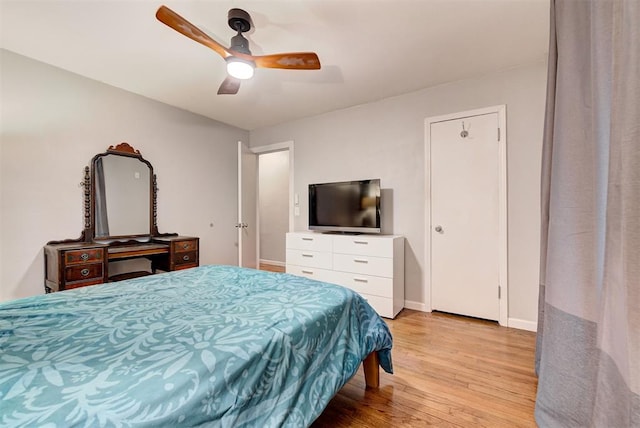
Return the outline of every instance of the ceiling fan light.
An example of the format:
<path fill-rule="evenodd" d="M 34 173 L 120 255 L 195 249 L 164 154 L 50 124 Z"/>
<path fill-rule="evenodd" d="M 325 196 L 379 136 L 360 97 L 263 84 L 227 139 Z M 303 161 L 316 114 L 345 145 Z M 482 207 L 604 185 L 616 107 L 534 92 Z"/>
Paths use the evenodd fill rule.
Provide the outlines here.
<path fill-rule="evenodd" d="M 229 75 L 238 79 L 244 80 L 252 78 L 254 74 L 254 70 L 255 66 L 250 62 L 239 58 L 231 57 L 227 59 L 227 71 Z"/>

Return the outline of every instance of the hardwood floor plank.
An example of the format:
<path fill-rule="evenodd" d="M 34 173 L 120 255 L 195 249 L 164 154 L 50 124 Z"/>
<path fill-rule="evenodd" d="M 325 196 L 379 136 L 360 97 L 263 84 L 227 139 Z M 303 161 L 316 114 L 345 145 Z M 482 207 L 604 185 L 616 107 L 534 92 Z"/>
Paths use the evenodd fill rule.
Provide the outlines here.
<path fill-rule="evenodd" d="M 535 343 L 535 333 L 500 327 L 496 323 L 441 313 L 424 313 L 404 309 L 395 320 L 385 319 L 394 338 L 394 347 L 392 353 L 395 374 L 380 373 L 380 389 L 365 389 L 364 378 L 360 370 L 329 404 L 321 416 L 314 422 L 313 427 L 407 426 L 478 427 L 536 427 L 533 415 L 537 383 L 533 367 Z"/>
<path fill-rule="evenodd" d="M 491 428 L 536 427 L 533 415 L 537 385 L 537 380 L 534 371 L 535 333 L 501 327 L 494 322 L 442 313 L 426 313 L 404 309 L 395 320 L 385 319 L 394 338 L 392 355 L 395 374 L 390 375 L 381 371 L 379 389 L 366 389 L 362 369 L 340 390 L 313 424 L 312 428 L 373 427 L 423 427 L 427 426 L 448 427 L 486 427 Z M 284 273 L 283 266 L 260 265 L 261 269 Z"/>
<path fill-rule="evenodd" d="M 260 263 L 259 265 L 259 269 L 262 270 L 281 273 L 285 272 L 285 267 L 283 266 L 265 263 Z"/>

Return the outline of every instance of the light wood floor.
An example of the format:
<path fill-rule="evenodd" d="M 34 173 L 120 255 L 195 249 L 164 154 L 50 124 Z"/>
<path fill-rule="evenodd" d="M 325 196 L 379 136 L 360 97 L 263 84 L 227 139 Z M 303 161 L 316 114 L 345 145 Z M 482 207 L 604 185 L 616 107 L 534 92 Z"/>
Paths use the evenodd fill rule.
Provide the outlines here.
<path fill-rule="evenodd" d="M 262 270 L 274 272 L 285 272 L 285 267 L 283 266 L 274 265 L 265 263 L 260 263 L 260 268 L 258 269 Z"/>
<path fill-rule="evenodd" d="M 533 413 L 537 382 L 533 368 L 535 341 L 535 333 L 502 327 L 492 322 L 441 313 L 426 313 L 404 309 L 394 320 L 385 319 L 395 340 L 392 355 L 395 374 L 390 375 L 381 371 L 379 389 L 366 389 L 362 369 L 339 391 L 312 427 L 421 427 L 434 425 L 457 427 L 535 427 Z"/>

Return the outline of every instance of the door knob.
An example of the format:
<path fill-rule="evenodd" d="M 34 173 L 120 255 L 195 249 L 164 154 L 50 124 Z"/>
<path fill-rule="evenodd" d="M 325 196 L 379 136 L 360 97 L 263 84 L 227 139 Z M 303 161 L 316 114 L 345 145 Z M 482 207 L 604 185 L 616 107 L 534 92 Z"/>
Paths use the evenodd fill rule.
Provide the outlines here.
<path fill-rule="evenodd" d="M 434 230 L 439 233 L 442 233 L 443 232 L 443 228 L 439 225 L 437 226 L 436 226 Z"/>

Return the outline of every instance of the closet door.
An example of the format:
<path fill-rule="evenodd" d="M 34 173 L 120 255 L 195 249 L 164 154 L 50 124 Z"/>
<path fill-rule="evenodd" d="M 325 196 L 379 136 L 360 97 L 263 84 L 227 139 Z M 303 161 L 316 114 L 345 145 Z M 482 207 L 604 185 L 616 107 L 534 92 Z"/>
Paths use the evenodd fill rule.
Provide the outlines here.
<path fill-rule="evenodd" d="M 500 280 L 499 175 L 500 169 L 498 135 L 498 113 L 490 113 L 476 116 L 459 118 L 431 124 L 430 168 L 431 196 L 431 288 L 432 309 L 492 320 L 500 320 L 499 285 Z"/>

